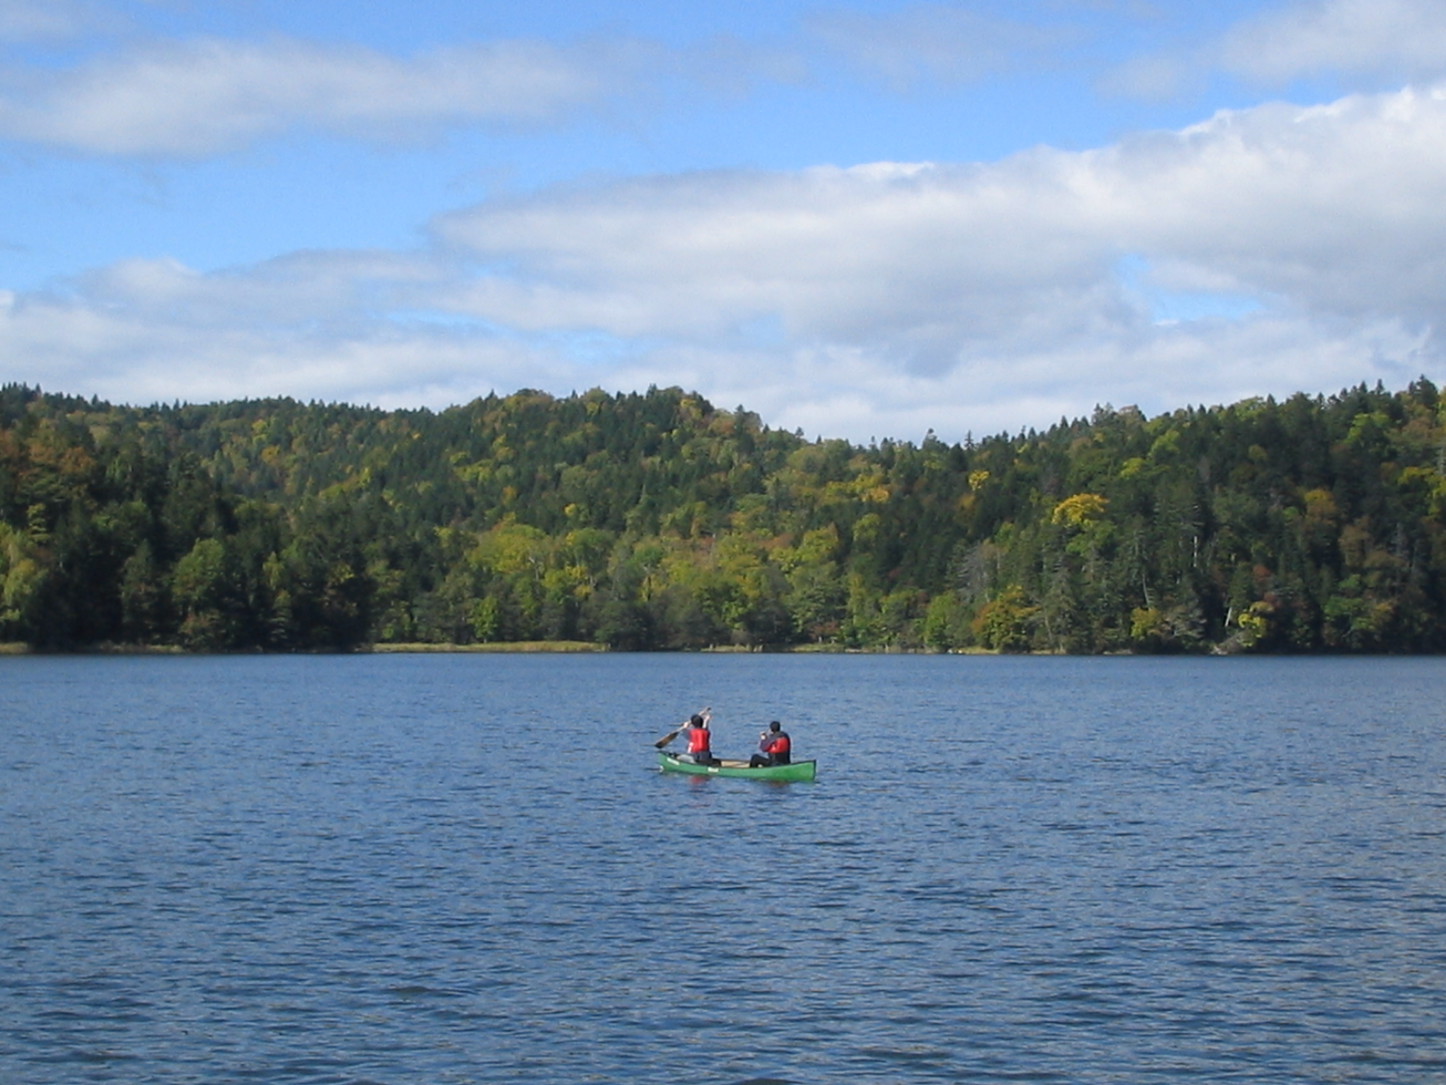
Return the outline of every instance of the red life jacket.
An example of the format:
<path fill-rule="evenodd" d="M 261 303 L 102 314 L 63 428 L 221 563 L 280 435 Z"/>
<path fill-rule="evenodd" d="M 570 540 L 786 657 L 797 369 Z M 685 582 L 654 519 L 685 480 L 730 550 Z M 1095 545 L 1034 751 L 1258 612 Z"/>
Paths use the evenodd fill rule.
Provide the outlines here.
<path fill-rule="evenodd" d="M 707 728 L 697 727 L 688 728 L 688 753 L 693 754 L 704 752 L 710 752 L 710 732 Z"/>
<path fill-rule="evenodd" d="M 763 746 L 763 752 L 772 755 L 791 754 L 791 740 L 786 733 L 780 732 L 771 736 L 770 740 Z"/>

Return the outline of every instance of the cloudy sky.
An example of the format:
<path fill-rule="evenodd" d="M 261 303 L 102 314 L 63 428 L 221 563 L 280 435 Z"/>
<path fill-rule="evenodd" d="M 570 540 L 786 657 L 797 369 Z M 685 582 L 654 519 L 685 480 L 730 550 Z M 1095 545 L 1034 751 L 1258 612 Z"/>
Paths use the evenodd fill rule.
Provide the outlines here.
<path fill-rule="evenodd" d="M 1446 317 L 1446 3 L 1441 0 L 780 0 L 732 5 L 671 0 L 406 0 L 0 0 L 0 379 L 130 403 L 281 395 L 386 406 L 447 406 L 491 391 L 685 388 L 807 436 L 955 440 L 1086 416 L 1099 404 L 1137 405 L 1147 413 L 1371 382 L 1398 389 L 1421 374 L 1446 382 L 1440 324 Z"/>

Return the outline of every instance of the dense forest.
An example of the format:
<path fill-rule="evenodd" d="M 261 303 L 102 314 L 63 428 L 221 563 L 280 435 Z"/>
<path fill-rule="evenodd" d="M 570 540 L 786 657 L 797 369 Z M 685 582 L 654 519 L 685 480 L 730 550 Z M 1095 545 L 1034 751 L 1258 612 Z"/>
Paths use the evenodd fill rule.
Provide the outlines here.
<path fill-rule="evenodd" d="M 620 649 L 686 649 L 718 646 L 1081 652 L 1439 651 L 1446 647 L 1446 403 L 1424 378 L 1400 392 L 1362 386 L 1328 397 L 1267 398 L 1146 418 L 1134 409 L 1098 408 L 1092 418 L 959 444 L 807 440 L 675 388 L 614 396 L 597 390 L 560 399 L 530 390 L 434 412 L 271 400 L 132 408 L 6 384 L 0 398 L 0 640 L 50 650 L 127 646 L 279 651 L 349 649 L 375 644 L 585 641 Z"/>

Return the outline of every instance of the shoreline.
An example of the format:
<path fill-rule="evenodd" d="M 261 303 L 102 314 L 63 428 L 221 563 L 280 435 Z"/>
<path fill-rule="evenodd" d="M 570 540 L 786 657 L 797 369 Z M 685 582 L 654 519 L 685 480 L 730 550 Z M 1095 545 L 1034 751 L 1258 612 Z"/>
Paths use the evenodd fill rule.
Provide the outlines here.
<path fill-rule="evenodd" d="M 618 651 L 596 642 L 576 641 L 523 641 L 474 644 L 441 644 L 421 642 L 382 643 L 358 646 L 352 649 L 321 649 L 290 651 L 270 651 L 261 649 L 197 650 L 174 645 L 102 644 L 74 648 L 40 649 L 23 642 L 0 642 L 0 656 L 45 655 L 238 655 L 347 655 L 420 654 L 606 654 Z M 824 644 L 760 646 L 720 645 L 694 649 L 654 650 L 635 654 L 826 654 L 847 655 L 906 654 L 944 655 L 1000 655 L 1005 653 L 979 648 L 941 652 L 928 649 L 891 647 L 861 648 Z M 1015 653 L 1020 655 L 1054 653 Z"/>
<path fill-rule="evenodd" d="M 386 655 L 399 654 L 555 654 L 560 655 L 623 654 L 676 655 L 682 654 L 847 655 L 1011 656 L 1023 658 L 1053 658 L 1072 655 L 1064 652 L 1050 651 L 1005 652 L 977 647 L 939 651 L 934 649 L 889 647 L 861 648 L 822 644 L 803 644 L 756 647 L 724 645 L 703 648 L 623 652 L 592 641 L 522 641 L 462 645 L 412 642 L 363 645 L 352 649 L 320 649 L 289 651 L 271 651 L 259 649 L 195 650 L 175 645 L 132 645 L 104 644 L 64 649 L 38 648 L 22 642 L 0 642 L 0 658 L 27 656 L 208 656 Z M 1171 653 L 1127 652 L 1079 653 L 1080 658 L 1278 658 L 1328 656 L 1334 658 L 1382 656 L 1393 657 L 1437 657 L 1443 652 L 1256 652 L 1222 651 L 1216 646 L 1204 651 Z"/>

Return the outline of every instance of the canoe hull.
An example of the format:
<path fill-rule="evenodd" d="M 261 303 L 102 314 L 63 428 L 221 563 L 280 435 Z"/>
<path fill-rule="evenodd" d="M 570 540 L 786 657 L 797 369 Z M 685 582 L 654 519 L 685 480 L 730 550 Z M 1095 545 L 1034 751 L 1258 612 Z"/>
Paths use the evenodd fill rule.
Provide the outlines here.
<path fill-rule="evenodd" d="M 816 762 L 812 760 L 796 762 L 786 765 L 751 768 L 747 762 L 723 759 L 720 763 L 708 765 L 679 760 L 677 756 L 664 752 L 659 752 L 659 763 L 661 771 L 693 775 L 734 777 L 778 781 L 813 781 L 816 774 Z"/>

